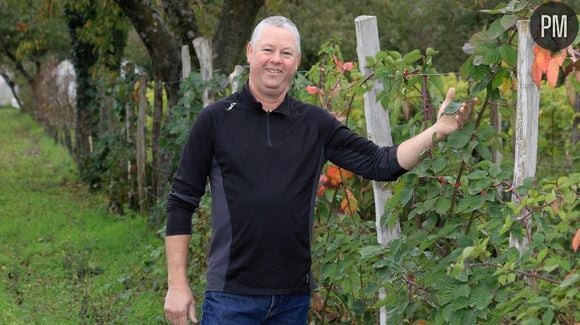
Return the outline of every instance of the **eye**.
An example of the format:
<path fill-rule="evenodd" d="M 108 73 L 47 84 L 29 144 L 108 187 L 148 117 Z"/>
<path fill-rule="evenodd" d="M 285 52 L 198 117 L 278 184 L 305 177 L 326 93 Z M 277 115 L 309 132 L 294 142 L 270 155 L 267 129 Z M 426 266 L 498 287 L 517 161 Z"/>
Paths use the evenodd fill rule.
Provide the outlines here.
<path fill-rule="evenodd" d="M 269 53 L 273 52 L 271 51 L 273 50 L 269 48 L 265 48 L 261 50 L 264 52 Z"/>

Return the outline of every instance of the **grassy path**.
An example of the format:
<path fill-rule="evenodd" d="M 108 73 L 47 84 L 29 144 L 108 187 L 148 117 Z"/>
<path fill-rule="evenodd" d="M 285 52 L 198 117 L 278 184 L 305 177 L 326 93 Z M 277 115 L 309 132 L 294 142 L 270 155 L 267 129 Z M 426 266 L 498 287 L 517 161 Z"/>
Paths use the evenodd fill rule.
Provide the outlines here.
<path fill-rule="evenodd" d="M 146 218 L 112 215 L 105 210 L 103 198 L 97 194 L 92 194 L 76 182 L 75 167 L 67 151 L 54 143 L 30 117 L 13 109 L 0 109 L 0 324 L 101 324 L 110 323 L 133 324 L 149 324 L 162 322 L 163 288 L 165 279 L 162 256 L 161 243 L 153 234 L 146 232 Z"/>

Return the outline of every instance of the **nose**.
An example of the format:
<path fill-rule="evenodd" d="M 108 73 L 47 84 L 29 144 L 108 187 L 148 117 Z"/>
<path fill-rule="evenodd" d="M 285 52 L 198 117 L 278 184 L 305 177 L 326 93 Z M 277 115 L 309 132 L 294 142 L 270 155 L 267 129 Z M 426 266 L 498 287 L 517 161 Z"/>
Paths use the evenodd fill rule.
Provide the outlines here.
<path fill-rule="evenodd" d="M 282 56 L 280 51 L 274 51 L 271 57 L 271 61 L 274 62 L 281 62 Z"/>

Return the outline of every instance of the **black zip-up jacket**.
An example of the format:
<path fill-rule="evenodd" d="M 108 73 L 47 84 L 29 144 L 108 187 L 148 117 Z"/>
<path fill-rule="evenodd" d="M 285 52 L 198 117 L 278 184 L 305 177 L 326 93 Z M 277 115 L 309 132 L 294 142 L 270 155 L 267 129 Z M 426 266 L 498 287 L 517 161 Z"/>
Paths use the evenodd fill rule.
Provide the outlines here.
<path fill-rule="evenodd" d="M 321 108 L 300 102 L 288 96 L 276 110 L 268 114 L 251 94 L 246 83 L 243 90 L 205 108 L 198 115 L 182 153 L 168 202 L 167 236 L 192 233 L 191 218 L 205 190 L 207 180 L 209 176 L 212 199 L 212 237 L 208 262 L 207 290 L 241 294 L 282 294 L 308 292 L 314 285 L 310 275 L 311 259 L 310 250 L 314 209 L 317 187 L 322 167 L 327 160 L 369 179 L 384 181 L 394 180 L 406 171 L 397 162 L 396 147 L 379 147 L 372 142 L 354 133 Z"/>

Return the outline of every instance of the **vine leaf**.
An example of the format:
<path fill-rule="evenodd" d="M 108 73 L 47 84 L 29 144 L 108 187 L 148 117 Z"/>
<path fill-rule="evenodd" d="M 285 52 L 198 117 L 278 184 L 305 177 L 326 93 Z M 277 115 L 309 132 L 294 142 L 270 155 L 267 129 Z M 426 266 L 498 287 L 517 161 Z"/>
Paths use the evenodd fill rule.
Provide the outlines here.
<path fill-rule="evenodd" d="M 347 189 L 345 197 L 342 199 L 341 204 L 341 210 L 345 213 L 349 215 L 354 215 L 354 214 L 358 209 L 358 201 L 354 195 L 351 191 Z"/>
<path fill-rule="evenodd" d="M 580 245 L 580 228 L 577 230 L 572 242 L 572 249 L 573 249 L 575 253 Z"/>
<path fill-rule="evenodd" d="M 454 115 L 457 113 L 461 106 L 461 103 L 456 101 L 452 102 L 444 109 L 444 110 L 442 114 L 445 115 Z"/>
<path fill-rule="evenodd" d="M 555 88 L 557 83 L 559 74 L 560 68 L 557 63 L 556 60 L 552 59 L 549 63 L 547 69 L 547 80 L 549 85 L 553 88 Z"/>

